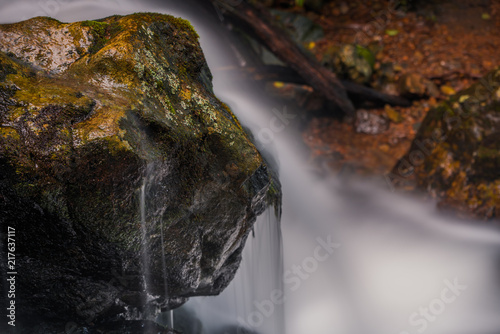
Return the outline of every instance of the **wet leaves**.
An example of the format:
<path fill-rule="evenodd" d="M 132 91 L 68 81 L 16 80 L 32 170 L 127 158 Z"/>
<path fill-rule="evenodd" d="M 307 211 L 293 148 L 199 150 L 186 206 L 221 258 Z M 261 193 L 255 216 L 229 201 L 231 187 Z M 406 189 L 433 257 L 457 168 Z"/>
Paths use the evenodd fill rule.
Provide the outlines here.
<path fill-rule="evenodd" d="M 389 119 L 389 129 L 377 134 L 357 133 L 354 126 L 323 118 L 316 118 L 311 122 L 304 135 L 304 139 L 311 148 L 315 159 L 325 160 L 331 168 L 338 169 L 347 164 L 362 173 L 378 173 L 382 170 L 386 170 L 405 153 L 419 128 L 426 113 L 449 96 L 472 85 L 494 67 L 500 64 L 500 33 L 500 2 L 494 1 L 488 5 L 468 7 L 469 0 L 458 2 L 440 2 L 438 7 L 434 5 L 419 5 L 418 12 L 403 11 L 390 7 L 390 1 L 382 0 L 331 2 L 324 6 L 321 15 L 311 16 L 325 30 L 325 38 L 316 42 L 313 51 L 320 60 L 330 49 L 346 45 L 359 45 L 370 50 L 376 50 L 372 79 L 368 84 L 383 92 L 394 94 L 408 94 L 419 99 L 409 108 L 389 107 L 372 109 L 367 112 Z"/>
<path fill-rule="evenodd" d="M 397 123 L 401 123 L 403 119 L 400 112 L 396 111 L 395 109 L 388 105 L 386 105 L 385 108 L 384 107 L 387 116 L 392 122 Z"/>

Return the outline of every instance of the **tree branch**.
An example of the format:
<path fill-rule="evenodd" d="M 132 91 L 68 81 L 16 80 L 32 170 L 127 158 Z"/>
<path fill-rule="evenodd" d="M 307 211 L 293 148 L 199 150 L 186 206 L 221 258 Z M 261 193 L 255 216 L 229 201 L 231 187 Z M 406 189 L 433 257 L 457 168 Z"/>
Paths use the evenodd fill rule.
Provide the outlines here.
<path fill-rule="evenodd" d="M 234 2 L 230 0 L 209 0 L 217 7 L 223 9 L 222 14 L 229 20 L 239 25 L 247 26 L 259 40 L 263 44 L 267 46 L 277 57 L 288 65 L 302 77 L 306 83 L 327 99 L 336 105 L 343 111 L 345 115 L 354 116 L 355 112 L 355 108 L 349 99 L 343 85 L 333 73 L 319 64 L 316 60 L 304 53 L 286 33 L 272 23 L 273 19 L 269 13 L 262 8 L 255 7 L 243 1 Z"/>

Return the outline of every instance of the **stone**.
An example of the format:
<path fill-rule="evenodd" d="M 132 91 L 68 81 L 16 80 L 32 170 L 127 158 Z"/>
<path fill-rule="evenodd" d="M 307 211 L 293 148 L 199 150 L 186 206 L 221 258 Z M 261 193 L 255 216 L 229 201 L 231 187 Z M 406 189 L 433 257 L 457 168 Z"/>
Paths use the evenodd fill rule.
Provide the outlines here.
<path fill-rule="evenodd" d="M 386 118 L 369 112 L 363 109 L 359 109 L 356 114 L 355 125 L 356 132 L 368 134 L 379 134 L 385 132 L 389 127 L 389 123 Z"/>
<path fill-rule="evenodd" d="M 334 47 L 326 51 L 323 60 L 323 64 L 334 72 L 339 76 L 361 84 L 365 84 L 369 82 L 372 76 L 375 63 L 375 58 L 372 52 L 368 49 L 359 45 L 346 44 L 338 48 Z"/>
<path fill-rule="evenodd" d="M 439 96 L 439 90 L 435 84 L 431 81 L 425 78 L 417 73 L 406 73 L 401 76 L 399 82 L 399 91 L 402 96 L 413 98 L 419 98 L 427 96 L 431 96 L 435 97 Z"/>
<path fill-rule="evenodd" d="M 68 321 L 83 325 L 105 323 L 120 314 L 131 320 L 151 320 L 160 309 L 180 307 L 190 296 L 219 294 L 231 281 L 239 265 L 242 248 L 256 218 L 269 205 L 279 206 L 281 193 L 279 182 L 229 108 L 215 97 L 212 90 L 211 75 L 198 41 L 198 36 L 187 20 L 151 13 L 142 13 L 74 23 L 65 23 L 42 17 L 0 27 L 0 221 L 3 231 L 8 225 L 16 229 L 19 323 L 26 326 L 50 323 L 64 328 Z M 0 272 L 7 271 L 3 260 Z M 148 279 L 146 295 L 144 278 Z"/>
<path fill-rule="evenodd" d="M 498 219 L 500 215 L 500 109 L 496 93 L 500 86 L 500 67 L 489 73 L 477 83 L 466 89 L 457 93 L 428 112 L 408 152 L 395 167 L 392 173 L 400 184 L 415 183 L 422 189 L 428 191 L 440 201 L 442 207 L 450 208 L 455 212 L 460 212 L 464 215 L 484 219 Z"/>

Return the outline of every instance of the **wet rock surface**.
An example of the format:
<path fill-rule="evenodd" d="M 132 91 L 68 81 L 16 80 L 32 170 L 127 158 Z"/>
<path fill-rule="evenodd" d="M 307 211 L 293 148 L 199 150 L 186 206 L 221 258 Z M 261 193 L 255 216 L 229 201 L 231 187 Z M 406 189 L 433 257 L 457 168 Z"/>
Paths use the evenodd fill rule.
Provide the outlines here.
<path fill-rule="evenodd" d="M 304 7 L 291 9 L 305 15 L 322 26 L 325 36 L 310 49 L 318 59 L 323 59 L 341 45 L 360 45 L 372 51 L 375 57 L 372 79 L 366 84 L 379 91 L 393 95 L 402 94 L 413 102 L 409 107 L 372 106 L 355 101 L 359 108 L 368 109 L 369 113 L 388 118 L 390 128 L 376 135 L 357 132 L 355 126 L 339 122 L 325 115 L 315 114 L 303 134 L 304 141 L 311 148 L 311 160 L 316 168 L 325 175 L 342 173 L 345 167 L 354 167 L 355 174 L 385 178 L 392 170 L 394 166 L 407 152 L 426 114 L 440 103 L 456 93 L 470 87 L 500 63 L 497 50 L 500 44 L 498 29 L 500 25 L 500 3 L 493 1 L 430 1 L 412 2 L 413 6 L 402 6 L 401 2 L 377 0 L 366 2 L 326 2 L 319 15 Z M 299 105 L 309 111 L 309 105 L 297 99 Z M 482 14 L 489 14 L 490 18 L 486 21 Z"/>
<path fill-rule="evenodd" d="M 426 96 L 439 97 L 439 91 L 435 84 L 431 81 L 416 73 L 408 73 L 401 76 L 399 82 L 399 91 L 401 95 L 411 97 L 421 97 Z"/>
<path fill-rule="evenodd" d="M 70 333 L 75 334 L 147 334 L 179 334 L 179 332 L 159 325 L 152 321 L 142 321 L 139 320 L 135 321 L 123 321 L 92 327 L 81 327 L 73 323 L 68 323 L 65 327 L 63 332 L 55 326 L 48 324 L 42 324 L 33 328 L 30 334 L 58 334 L 62 333 L 66 334 Z"/>
<path fill-rule="evenodd" d="M 377 134 L 385 132 L 389 128 L 389 124 L 386 118 L 375 114 L 373 114 L 366 110 L 361 109 L 356 112 L 355 128 L 357 133 L 373 134 Z"/>
<path fill-rule="evenodd" d="M 483 219 L 500 218 L 500 69 L 497 68 L 469 88 L 458 93 L 429 112 L 424 120 L 416 137 L 408 152 L 395 167 L 392 175 L 398 184 L 416 183 L 419 187 L 428 191 L 440 200 L 440 206 L 462 213 L 466 216 L 472 215 Z"/>
<path fill-rule="evenodd" d="M 118 319 L 151 319 L 160 309 L 178 307 L 190 296 L 218 294 L 229 284 L 239 264 L 242 247 L 256 217 L 270 204 L 278 204 L 281 196 L 279 183 L 228 107 L 213 96 L 210 73 L 198 42 L 198 36 L 187 21 L 159 14 L 135 14 L 69 24 L 46 18 L 37 18 L 0 27 L 0 221 L 3 232 L 9 225 L 17 230 L 18 324 L 31 328 L 47 322 L 63 332 L 68 320 L 80 325 L 94 326 Z M 145 293 L 145 269 L 150 273 Z M 141 200 L 145 209 L 140 212 Z"/>

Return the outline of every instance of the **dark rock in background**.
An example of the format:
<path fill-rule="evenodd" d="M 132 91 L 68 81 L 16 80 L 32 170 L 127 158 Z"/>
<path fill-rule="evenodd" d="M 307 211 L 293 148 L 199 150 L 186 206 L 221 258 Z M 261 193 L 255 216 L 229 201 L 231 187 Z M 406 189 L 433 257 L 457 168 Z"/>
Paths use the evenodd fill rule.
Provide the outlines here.
<path fill-rule="evenodd" d="M 472 215 L 479 218 L 488 219 L 500 217 L 500 69 L 497 68 L 469 88 L 458 93 L 428 113 L 409 151 L 394 168 L 392 175 L 395 181 L 402 184 L 415 183 L 432 194 L 440 200 L 440 206 L 444 208 L 452 208 L 468 216 Z"/>

